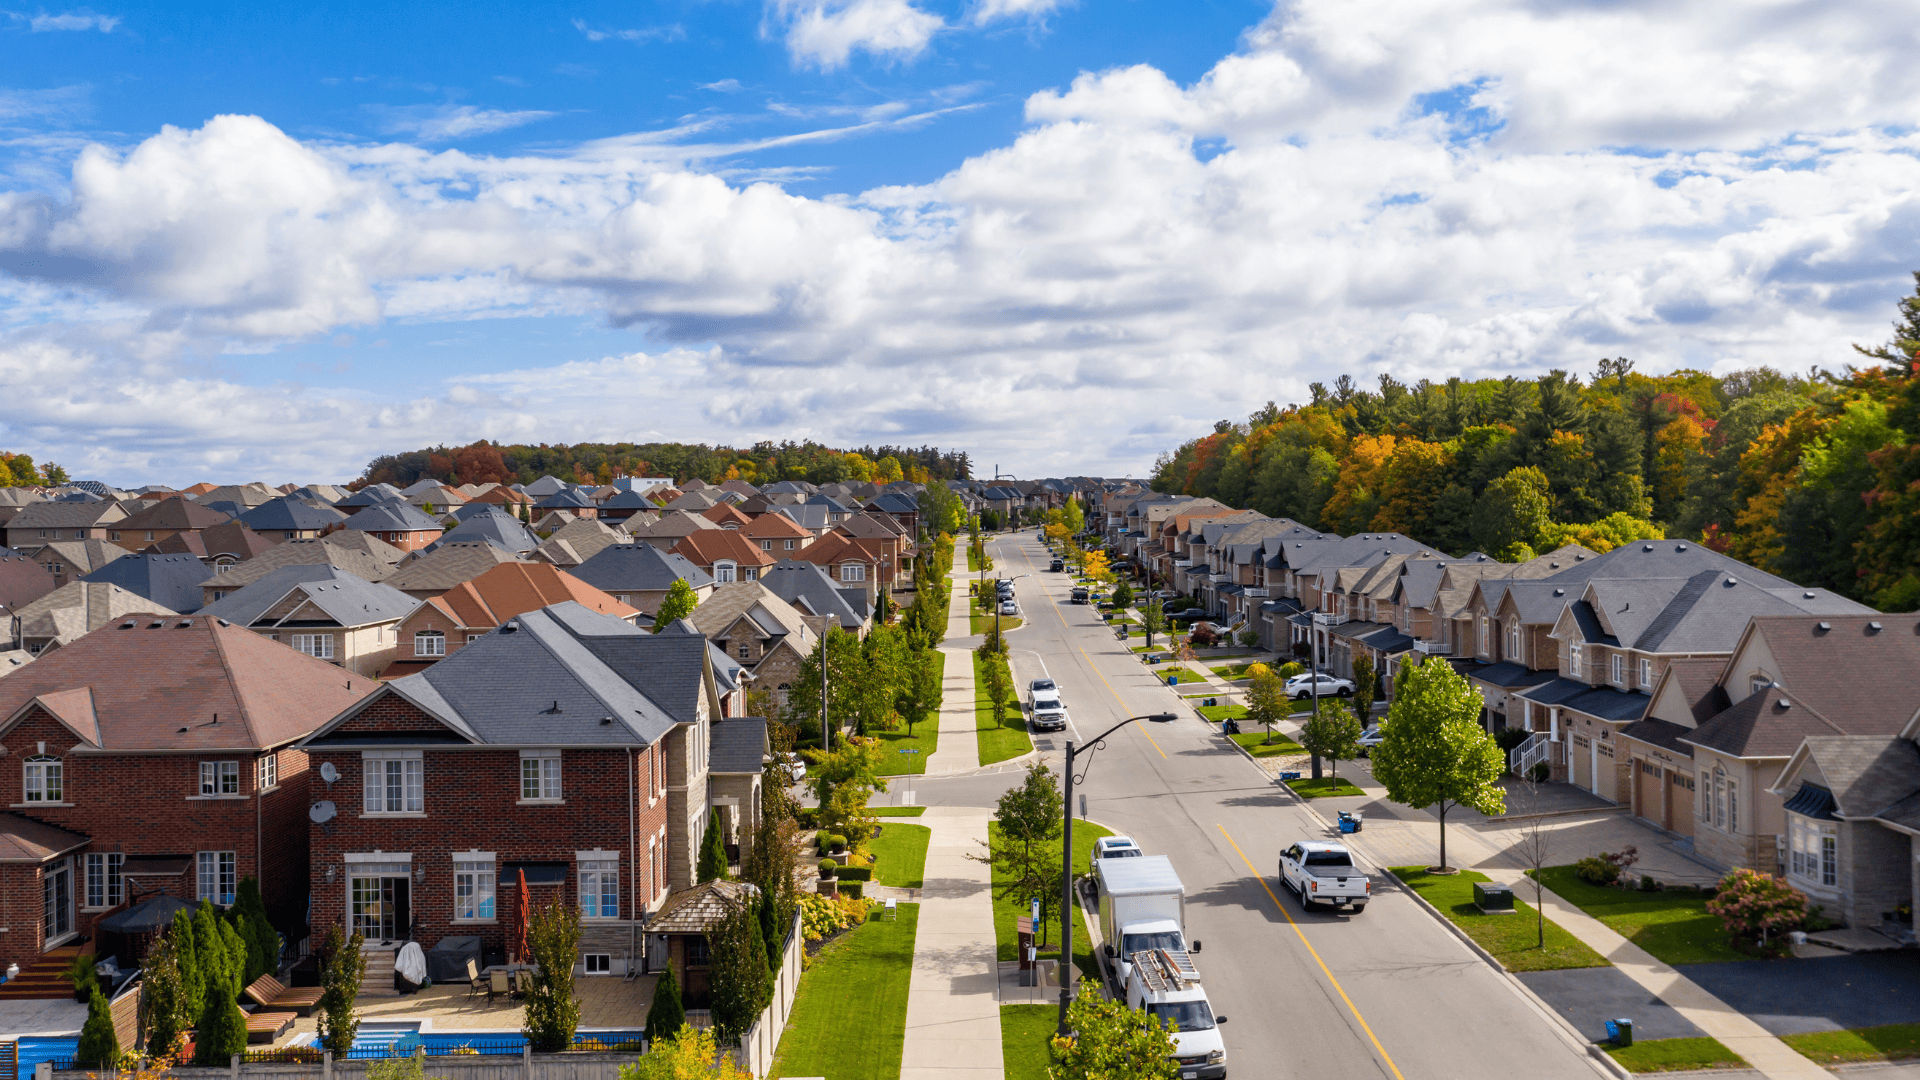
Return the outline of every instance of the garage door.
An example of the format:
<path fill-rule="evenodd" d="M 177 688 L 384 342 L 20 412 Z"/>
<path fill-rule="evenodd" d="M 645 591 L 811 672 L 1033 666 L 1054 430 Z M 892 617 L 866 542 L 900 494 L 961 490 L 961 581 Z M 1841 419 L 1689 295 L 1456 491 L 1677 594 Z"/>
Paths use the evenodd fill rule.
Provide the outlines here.
<path fill-rule="evenodd" d="M 1635 759 L 1635 769 L 1634 807 L 1637 816 L 1659 825 L 1663 809 L 1661 769 L 1645 759 Z"/>
<path fill-rule="evenodd" d="M 1669 770 L 1670 818 L 1666 827 L 1684 836 L 1694 836 L 1695 812 L 1695 779 L 1690 771 Z"/>

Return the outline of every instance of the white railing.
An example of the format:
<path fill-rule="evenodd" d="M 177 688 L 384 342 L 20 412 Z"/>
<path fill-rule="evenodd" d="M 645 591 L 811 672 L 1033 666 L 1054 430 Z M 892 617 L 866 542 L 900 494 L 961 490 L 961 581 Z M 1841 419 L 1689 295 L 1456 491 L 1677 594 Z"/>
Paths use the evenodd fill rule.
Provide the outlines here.
<path fill-rule="evenodd" d="M 1244 595 L 1250 598 L 1261 599 L 1265 599 L 1269 597 L 1269 590 L 1265 587 L 1247 587 L 1244 591 Z"/>
<path fill-rule="evenodd" d="M 1346 620 L 1337 613 L 1316 611 L 1312 613 L 1314 622 L 1321 625 L 1338 625 Z"/>
<path fill-rule="evenodd" d="M 1434 641 L 1415 641 L 1414 650 L 1424 655 L 1445 655 L 1449 650 L 1445 643 Z"/>
<path fill-rule="evenodd" d="M 1509 752 L 1509 760 L 1512 774 L 1524 778 L 1528 776 L 1534 765 L 1548 761 L 1552 744 L 1548 732 L 1535 732 Z"/>

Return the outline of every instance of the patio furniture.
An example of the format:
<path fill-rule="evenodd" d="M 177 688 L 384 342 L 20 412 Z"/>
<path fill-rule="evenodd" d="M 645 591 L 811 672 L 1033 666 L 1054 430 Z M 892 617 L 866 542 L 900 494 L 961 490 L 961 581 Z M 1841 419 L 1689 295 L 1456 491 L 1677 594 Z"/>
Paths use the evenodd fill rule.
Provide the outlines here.
<path fill-rule="evenodd" d="M 244 995 L 262 1008 L 273 1009 L 291 1009 L 299 1016 L 309 1016 L 319 1001 L 324 990 L 317 987 L 288 988 L 271 975 L 264 975 L 245 988 Z"/>
<path fill-rule="evenodd" d="M 896 921 L 898 909 L 897 906 L 897 899 L 888 897 L 885 901 L 883 917 L 884 921 Z"/>
<path fill-rule="evenodd" d="M 476 961 L 469 958 L 465 963 L 465 970 L 466 978 L 469 984 L 469 998 L 488 989 L 486 981 L 479 973 Z"/>
<path fill-rule="evenodd" d="M 488 990 L 488 1002 L 491 1003 L 496 996 L 507 996 L 510 1001 L 513 996 L 507 972 L 497 969 L 490 972 L 490 980 Z"/>
<path fill-rule="evenodd" d="M 450 936 L 441 938 L 426 954 L 429 977 L 435 984 L 457 983 L 466 978 L 465 967 L 470 960 L 479 968 L 487 966 L 482 959 L 482 940 L 477 936 Z"/>
<path fill-rule="evenodd" d="M 293 1012 L 271 1012 L 262 1010 L 246 1015 L 247 1038 L 249 1042 L 261 1042 L 272 1043 L 293 1026 L 297 1018 Z"/>

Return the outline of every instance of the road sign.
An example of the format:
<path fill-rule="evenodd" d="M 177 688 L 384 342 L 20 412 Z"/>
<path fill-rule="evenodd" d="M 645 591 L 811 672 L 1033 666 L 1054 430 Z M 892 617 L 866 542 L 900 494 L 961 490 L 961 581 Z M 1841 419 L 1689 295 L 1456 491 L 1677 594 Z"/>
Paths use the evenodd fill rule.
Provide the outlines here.
<path fill-rule="evenodd" d="M 919 752 L 917 749 L 909 748 L 907 749 L 900 749 L 897 753 L 904 754 L 916 754 Z"/>
<path fill-rule="evenodd" d="M 1082 792 L 1078 797 L 1079 803 L 1079 815 L 1083 820 L 1088 816 L 1087 804 L 1087 796 Z"/>

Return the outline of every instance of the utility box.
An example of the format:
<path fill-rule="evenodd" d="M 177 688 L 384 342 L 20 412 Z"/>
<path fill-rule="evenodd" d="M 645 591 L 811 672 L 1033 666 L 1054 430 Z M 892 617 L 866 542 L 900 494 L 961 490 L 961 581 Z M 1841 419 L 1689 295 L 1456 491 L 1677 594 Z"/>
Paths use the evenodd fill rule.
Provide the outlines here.
<path fill-rule="evenodd" d="M 1482 912 L 1511 912 L 1515 911 L 1513 893 L 1508 887 L 1494 882 L 1474 882 L 1474 903 Z"/>

